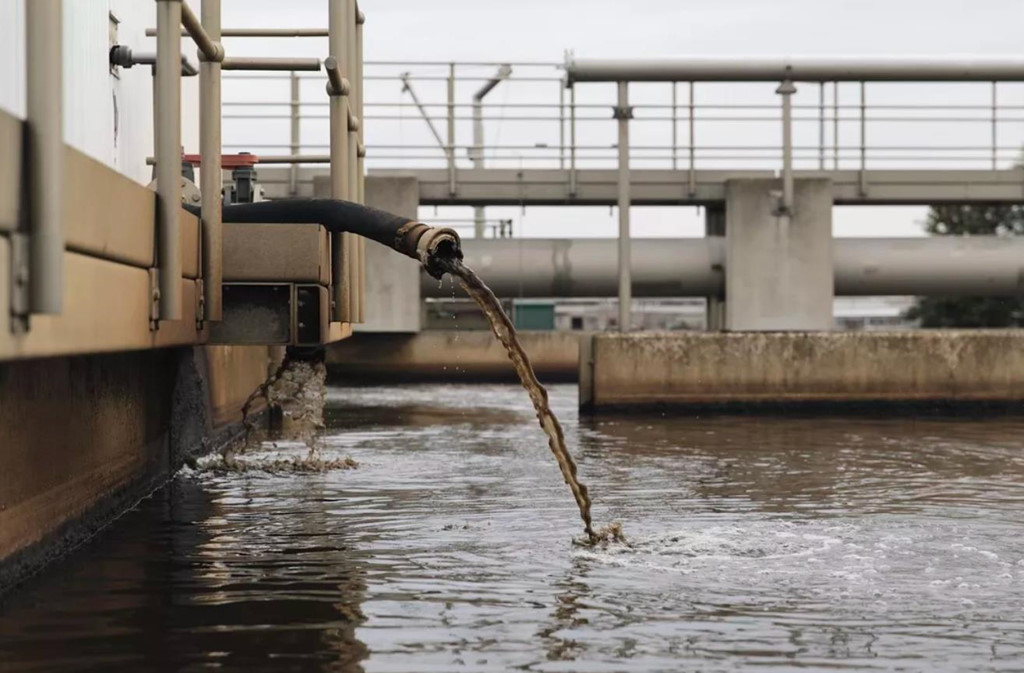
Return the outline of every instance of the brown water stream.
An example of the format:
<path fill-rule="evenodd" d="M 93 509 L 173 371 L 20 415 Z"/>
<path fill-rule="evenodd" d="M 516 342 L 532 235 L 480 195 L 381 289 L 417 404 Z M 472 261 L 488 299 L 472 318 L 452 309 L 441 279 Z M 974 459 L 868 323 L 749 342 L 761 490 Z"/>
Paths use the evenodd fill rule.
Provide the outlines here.
<path fill-rule="evenodd" d="M 475 300 L 485 315 L 495 336 L 505 348 L 522 384 L 529 396 L 541 427 L 549 438 L 549 446 L 557 461 L 565 481 L 571 490 L 580 512 L 588 542 L 593 543 L 611 538 L 622 540 L 621 526 L 614 524 L 595 532 L 592 527 L 591 502 L 587 486 L 579 480 L 575 461 L 567 448 L 562 427 L 549 405 L 547 391 L 537 378 L 529 359 L 519 340 L 514 326 L 495 295 L 473 270 L 466 266 L 460 260 L 452 258 L 446 265 L 446 270 L 457 278 L 469 296 Z"/>

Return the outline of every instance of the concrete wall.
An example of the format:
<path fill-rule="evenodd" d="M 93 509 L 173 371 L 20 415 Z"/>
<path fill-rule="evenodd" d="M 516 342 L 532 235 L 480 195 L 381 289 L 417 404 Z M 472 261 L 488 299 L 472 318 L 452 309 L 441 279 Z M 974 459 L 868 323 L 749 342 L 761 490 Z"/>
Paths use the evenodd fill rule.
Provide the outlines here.
<path fill-rule="evenodd" d="M 86 538 L 171 476 L 187 455 L 226 441 L 239 425 L 241 404 L 265 377 L 273 354 L 268 348 L 219 346 L 137 351 L 110 354 L 25 360 L 0 364 L 0 590 Z"/>
<path fill-rule="evenodd" d="M 1024 412 L 1024 330 L 988 330 L 930 331 L 911 332 L 697 333 L 597 334 L 581 353 L 581 406 L 590 408 L 668 405 L 686 407 L 822 404 L 831 405 L 913 403 L 930 404 L 1018 403 Z"/>
<path fill-rule="evenodd" d="M 733 330 L 828 330 L 832 324 L 833 279 L 832 244 L 832 201 L 831 182 L 826 179 L 796 181 L 793 214 L 789 216 L 773 214 L 777 206 L 778 180 L 729 180 L 726 184 L 726 208 L 725 329 Z"/>
<path fill-rule="evenodd" d="M 504 349 L 489 331 L 425 331 L 417 334 L 358 334 L 331 347 L 327 355 L 328 371 L 332 377 L 349 381 L 518 381 Z M 577 380 L 578 343 L 585 334 L 578 332 L 520 332 L 519 336 L 540 379 L 545 382 Z"/>

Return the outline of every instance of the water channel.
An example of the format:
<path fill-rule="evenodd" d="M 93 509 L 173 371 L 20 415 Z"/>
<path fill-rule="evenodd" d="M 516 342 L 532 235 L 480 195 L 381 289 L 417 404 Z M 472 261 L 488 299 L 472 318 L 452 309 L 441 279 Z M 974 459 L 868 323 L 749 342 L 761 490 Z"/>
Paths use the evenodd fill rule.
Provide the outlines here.
<path fill-rule="evenodd" d="M 519 385 L 412 386 L 330 387 L 320 451 L 328 458 L 353 457 L 359 467 L 307 473 L 187 470 L 85 546 L 0 599 L 0 671 L 360 671 L 614 671 L 851 670 L 976 671 L 1024 670 L 1024 419 L 729 417 L 645 415 L 577 417 L 575 386 L 553 386 L 549 397 L 592 495 L 595 521 L 623 521 L 630 545 L 578 546 L 579 515 Z M 246 458 L 257 461 L 307 453 L 302 443 L 267 444 Z"/>

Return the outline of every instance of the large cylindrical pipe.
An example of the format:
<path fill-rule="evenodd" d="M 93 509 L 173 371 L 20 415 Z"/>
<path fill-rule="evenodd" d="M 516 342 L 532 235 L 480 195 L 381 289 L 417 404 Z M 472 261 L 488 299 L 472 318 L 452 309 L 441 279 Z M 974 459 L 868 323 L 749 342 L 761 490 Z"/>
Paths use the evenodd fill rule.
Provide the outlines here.
<path fill-rule="evenodd" d="M 200 134 L 202 215 L 203 315 L 206 320 L 218 321 L 222 319 L 222 220 L 221 216 L 222 198 L 221 136 L 221 63 L 207 59 L 200 62 Z M 203 0 L 201 11 L 202 27 L 207 37 L 219 50 L 223 58 L 223 49 L 220 45 L 221 33 L 221 0 Z"/>
<path fill-rule="evenodd" d="M 615 239 L 473 239 L 462 242 L 466 265 L 474 269 L 496 294 L 503 297 L 617 297 L 619 289 L 617 268 L 618 246 Z M 724 261 L 724 238 L 705 239 L 635 239 L 631 245 L 633 294 L 640 297 L 720 295 L 724 289 L 723 272 L 714 269 Z M 451 289 L 425 278 L 420 288 L 424 297 L 451 297 Z"/>
<path fill-rule="evenodd" d="M 569 81 L 779 81 L 786 78 L 799 81 L 1024 81 L 1024 58 L 995 58 L 973 57 L 945 58 L 783 58 L 779 57 L 741 58 L 692 57 L 669 59 L 576 59 L 568 57 L 565 65 Z"/>
<path fill-rule="evenodd" d="M 156 170 L 158 205 L 159 319 L 164 320 L 177 320 L 181 318 L 181 292 L 182 262 L 180 242 L 181 182 L 181 100 L 180 82 L 181 74 L 181 0 L 157 0 L 157 63 L 155 77 L 155 100 Z"/>
<path fill-rule="evenodd" d="M 833 240 L 835 294 L 842 296 L 899 295 L 1024 296 L 1024 239 L 977 236 L 973 237 L 886 238 L 843 238 Z M 499 297 L 613 297 L 618 294 L 617 243 L 614 239 L 557 239 L 473 240 L 463 243 L 466 264 L 480 273 Z M 724 288 L 725 244 L 722 236 L 690 239 L 635 239 L 632 246 L 633 294 L 638 297 L 722 296 Z M 420 286 L 423 297 L 451 297 L 451 291 L 426 278 Z"/>
<path fill-rule="evenodd" d="M 836 295 L 899 295 L 1024 296 L 1024 239 L 989 236 L 944 237 L 885 239 L 858 238 L 836 239 L 833 248 L 835 289 Z"/>
<path fill-rule="evenodd" d="M 37 0 L 26 4 L 27 60 L 27 117 L 29 161 L 28 166 L 29 199 L 30 203 L 29 309 L 31 313 L 58 314 L 62 311 L 64 238 L 63 225 L 63 185 L 62 56 L 62 0 Z"/>

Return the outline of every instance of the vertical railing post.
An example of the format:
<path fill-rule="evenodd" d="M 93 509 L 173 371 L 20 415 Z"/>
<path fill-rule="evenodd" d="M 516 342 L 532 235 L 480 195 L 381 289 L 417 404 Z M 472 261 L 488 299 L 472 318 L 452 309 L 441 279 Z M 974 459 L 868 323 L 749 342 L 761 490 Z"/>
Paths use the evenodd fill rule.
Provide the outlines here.
<path fill-rule="evenodd" d="M 296 156 L 300 153 L 301 145 L 301 93 L 300 80 L 296 71 L 291 71 L 290 76 L 290 151 L 292 156 Z M 290 163 L 289 168 L 289 194 L 293 197 L 298 195 L 298 179 L 299 167 L 297 163 Z"/>
<path fill-rule="evenodd" d="M 633 114 L 628 102 L 628 83 L 621 80 L 618 84 L 618 98 L 615 114 L 618 124 L 618 209 L 619 227 L 618 250 L 618 269 L 619 281 L 618 296 L 619 332 L 628 332 L 631 327 L 631 282 L 630 193 L 629 138 L 629 121 Z"/>
<path fill-rule="evenodd" d="M 329 85 L 330 100 L 330 172 L 331 198 L 349 200 L 348 151 L 348 96 Z M 334 233 L 331 238 L 332 294 L 332 320 L 340 322 L 351 322 L 350 289 L 348 272 L 350 264 L 350 252 L 346 235 Z M 348 76 L 345 39 L 347 32 L 346 22 L 349 15 L 346 11 L 350 0 L 329 0 L 329 48 L 331 64 L 339 67 L 343 76 Z"/>
<path fill-rule="evenodd" d="M 671 82 L 671 121 L 672 125 L 671 138 L 672 153 L 671 166 L 673 170 L 677 170 L 678 156 L 678 121 L 677 116 L 678 112 L 677 103 L 677 94 L 678 82 Z"/>
<path fill-rule="evenodd" d="M 558 104 L 559 108 L 559 169 L 564 171 L 565 165 L 565 106 L 564 95 L 565 89 L 563 83 L 559 81 L 559 100 Z"/>
<path fill-rule="evenodd" d="M 454 196 L 457 192 L 455 156 L 455 64 L 450 62 L 447 83 L 447 144 L 449 184 L 449 195 Z"/>
<path fill-rule="evenodd" d="M 794 189 L 793 177 L 792 116 L 792 95 L 798 91 L 791 80 L 785 79 L 777 89 L 776 93 L 782 96 L 782 178 L 783 186 L 781 203 L 778 209 L 779 214 L 791 215 L 793 211 Z"/>
<path fill-rule="evenodd" d="M 34 0 L 26 3 L 27 71 L 27 102 L 29 214 L 28 270 L 19 270 L 15 281 L 29 284 L 25 305 L 15 307 L 26 320 L 29 313 L 58 314 L 62 311 L 64 279 L 63 185 L 62 48 L 62 0 Z"/>
<path fill-rule="evenodd" d="M 694 82 L 690 81 L 689 86 L 688 116 L 689 152 L 688 181 L 688 193 L 690 197 L 694 197 L 696 193 L 695 158 L 695 89 Z"/>
<path fill-rule="evenodd" d="M 825 127 L 825 82 L 819 83 L 819 170 L 824 170 L 825 166 L 825 138 L 826 134 Z"/>
<path fill-rule="evenodd" d="M 991 87 L 991 166 L 994 171 L 997 167 L 997 82 L 993 81 Z"/>
<path fill-rule="evenodd" d="M 365 22 L 365 15 L 356 6 L 356 59 L 354 71 L 355 77 L 356 108 L 360 123 L 357 139 L 357 155 L 356 171 L 357 179 L 355 200 L 360 203 L 365 203 L 365 129 L 366 119 L 364 111 L 363 44 L 363 26 Z M 356 248 L 357 256 L 356 293 L 359 299 L 356 321 L 361 323 L 365 321 L 365 238 L 359 236 Z"/>
<path fill-rule="evenodd" d="M 839 109 L 839 81 L 833 82 L 833 169 L 838 171 L 840 158 Z"/>
<path fill-rule="evenodd" d="M 577 179 L 576 152 L 577 148 L 576 137 L 576 99 L 575 86 L 571 83 L 567 83 L 570 94 L 569 112 L 570 116 L 569 126 L 570 138 L 569 142 L 570 148 L 569 197 L 575 197 L 577 193 Z"/>
<path fill-rule="evenodd" d="M 859 191 L 861 196 L 867 196 L 866 163 L 866 84 L 862 81 L 860 84 L 860 158 L 859 183 Z"/>
<path fill-rule="evenodd" d="M 202 256 L 203 288 L 202 319 L 218 321 L 222 318 L 222 186 L 221 151 L 221 63 L 204 59 L 200 64 L 200 119 Z M 203 28 L 214 42 L 220 43 L 221 38 L 221 0 L 202 0 L 201 16 Z"/>
<path fill-rule="evenodd" d="M 180 88 L 181 66 L 181 0 L 157 0 L 157 52 L 155 82 L 155 146 L 158 211 L 158 317 L 162 320 L 176 320 L 181 318 L 181 278 L 182 264 L 180 240 L 181 186 L 181 95 Z"/>

